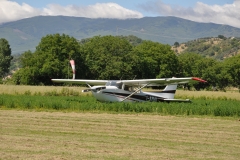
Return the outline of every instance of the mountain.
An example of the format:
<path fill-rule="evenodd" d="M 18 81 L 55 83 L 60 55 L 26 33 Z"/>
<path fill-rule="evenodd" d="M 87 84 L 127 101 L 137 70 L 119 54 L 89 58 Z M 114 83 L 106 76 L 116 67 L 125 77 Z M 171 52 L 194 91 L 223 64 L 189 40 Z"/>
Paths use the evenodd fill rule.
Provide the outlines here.
<path fill-rule="evenodd" d="M 226 25 L 223 25 L 211 23 L 199 23 L 175 17 L 146 17 L 139 19 L 128 19 L 124 20 L 114 19 L 94 19 L 78 17 L 54 16 L 39 16 L 37 17 L 29 18 L 7 23 L 0 25 L 0 38 L 4 38 L 8 40 L 12 49 L 12 54 L 21 53 L 28 50 L 34 50 L 40 41 L 42 37 L 48 34 L 63 33 L 74 37 L 79 40 L 92 37 L 98 35 L 134 35 L 142 39 L 156 41 L 165 44 L 173 45 L 175 41 L 180 43 L 185 42 L 203 37 L 216 37 L 219 35 L 223 35 L 226 37 L 240 37 L 240 29 Z"/>
<path fill-rule="evenodd" d="M 176 54 L 179 54 L 187 52 L 189 53 L 190 52 L 197 53 L 203 56 L 204 57 L 209 57 L 213 58 L 217 60 L 222 60 L 226 58 L 236 56 L 234 55 L 240 54 L 240 38 L 235 37 L 231 37 L 227 38 L 221 35 L 217 36 L 219 37 L 211 37 L 201 38 L 193 40 L 183 43 L 172 46 L 172 50 L 174 50 Z"/>

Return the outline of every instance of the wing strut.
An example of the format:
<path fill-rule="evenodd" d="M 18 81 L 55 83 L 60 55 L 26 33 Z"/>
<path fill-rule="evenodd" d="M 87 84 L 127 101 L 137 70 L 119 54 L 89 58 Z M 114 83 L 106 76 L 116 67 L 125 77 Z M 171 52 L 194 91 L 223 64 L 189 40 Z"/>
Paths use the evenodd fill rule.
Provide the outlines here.
<path fill-rule="evenodd" d="M 90 89 L 85 89 L 81 91 L 83 92 L 87 92 L 91 91 L 91 87 L 87 82 L 86 84 L 89 88 Z"/>
<path fill-rule="evenodd" d="M 124 98 L 121 102 L 125 101 L 127 99 L 142 89 L 148 85 L 149 83 L 145 85 L 138 89 L 134 92 L 128 96 Z"/>

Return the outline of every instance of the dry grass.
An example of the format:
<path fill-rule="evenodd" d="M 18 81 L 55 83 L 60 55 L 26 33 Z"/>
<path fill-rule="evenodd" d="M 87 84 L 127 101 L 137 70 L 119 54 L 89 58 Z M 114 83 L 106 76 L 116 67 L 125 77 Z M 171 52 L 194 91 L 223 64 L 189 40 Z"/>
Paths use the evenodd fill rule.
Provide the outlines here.
<path fill-rule="evenodd" d="M 44 93 L 54 91 L 60 92 L 63 88 L 68 88 L 70 90 L 74 90 L 72 91 L 79 92 L 80 94 L 84 94 L 86 93 L 82 93 L 82 89 L 85 89 L 86 87 L 67 86 L 35 86 L 16 85 L 0 85 L 0 94 L 24 94 L 26 92 L 30 91 L 32 94 L 37 93 Z"/>
<path fill-rule="evenodd" d="M 219 91 L 191 91 L 177 90 L 176 95 L 178 97 L 183 97 L 191 99 L 192 98 L 206 97 L 210 99 L 218 99 L 218 98 L 222 99 L 226 98 L 227 99 L 231 99 L 240 100 L 240 93 L 237 91 L 229 91 L 225 92 Z"/>
<path fill-rule="evenodd" d="M 234 160 L 240 158 L 240 122 L 235 119 L 184 117 L 149 115 L 142 115 L 108 114 L 86 113 L 33 112 L 10 110 L 0 110 L 0 159 L 223 159 Z"/>
<path fill-rule="evenodd" d="M 177 54 L 180 54 L 181 53 L 189 47 L 185 46 L 187 45 L 183 43 L 184 44 L 180 44 L 178 47 L 172 46 L 171 48 L 175 53 L 176 51 L 177 49 Z"/>
<path fill-rule="evenodd" d="M 63 86 L 30 86 L 4 85 L 0 85 L 0 94 L 23 94 L 26 92 L 30 91 L 31 94 L 38 93 L 38 92 L 43 94 L 47 92 L 55 91 L 60 92 L 64 88 L 66 88 L 75 92 L 77 92 L 80 94 L 89 94 L 87 93 L 82 93 L 82 89 L 86 89 L 88 87 L 83 87 L 67 86 L 61 87 Z M 218 98 L 222 98 L 226 97 L 228 99 L 233 99 L 240 100 L 240 93 L 236 90 L 229 91 L 225 92 L 219 91 L 216 92 L 212 91 L 189 91 L 177 90 L 176 94 L 176 98 L 180 97 L 181 98 L 185 98 L 190 99 L 196 97 L 194 98 L 201 97 L 205 97 L 217 99 Z M 150 89 L 143 89 L 147 91 L 152 90 Z"/>

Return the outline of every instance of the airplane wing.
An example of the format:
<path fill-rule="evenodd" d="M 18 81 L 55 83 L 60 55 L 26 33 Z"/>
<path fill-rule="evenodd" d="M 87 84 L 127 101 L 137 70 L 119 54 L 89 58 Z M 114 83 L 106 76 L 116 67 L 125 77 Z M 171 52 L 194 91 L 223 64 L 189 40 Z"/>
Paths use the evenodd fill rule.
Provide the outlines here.
<path fill-rule="evenodd" d="M 195 81 L 202 82 L 208 82 L 204 80 L 196 77 L 190 77 L 178 78 L 172 77 L 174 78 L 169 78 L 153 79 L 147 79 L 131 80 L 122 80 L 121 82 L 126 85 L 133 86 L 142 86 L 146 85 L 149 86 L 159 86 L 171 84 L 183 84 Z"/>
<path fill-rule="evenodd" d="M 80 79 L 51 79 L 53 82 L 58 83 L 65 83 L 78 84 L 82 84 L 97 85 L 104 85 L 109 81 L 107 80 L 96 80 Z"/>
<path fill-rule="evenodd" d="M 133 86 L 159 86 L 171 84 L 183 84 L 195 81 L 202 82 L 206 82 L 205 80 L 195 77 L 186 77 L 182 78 L 167 78 L 155 79 L 151 79 L 127 80 L 121 80 L 117 81 L 120 82 L 126 85 Z M 64 83 L 81 84 L 98 85 L 104 85 L 110 80 L 98 80 L 80 79 L 52 79 L 53 82 L 58 83 Z"/>

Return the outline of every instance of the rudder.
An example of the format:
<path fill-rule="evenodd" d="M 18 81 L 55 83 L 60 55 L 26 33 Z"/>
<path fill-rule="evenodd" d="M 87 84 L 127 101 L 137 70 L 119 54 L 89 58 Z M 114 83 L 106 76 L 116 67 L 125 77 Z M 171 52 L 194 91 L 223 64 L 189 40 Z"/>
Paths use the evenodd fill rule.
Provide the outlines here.
<path fill-rule="evenodd" d="M 162 92 L 163 93 L 165 93 L 165 98 L 172 99 L 174 99 L 174 96 L 176 92 L 177 86 L 177 84 L 173 84 L 175 85 L 167 85 Z"/>

